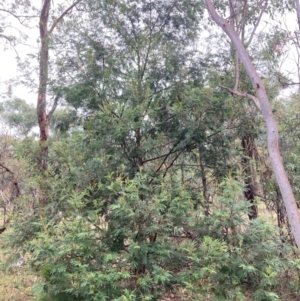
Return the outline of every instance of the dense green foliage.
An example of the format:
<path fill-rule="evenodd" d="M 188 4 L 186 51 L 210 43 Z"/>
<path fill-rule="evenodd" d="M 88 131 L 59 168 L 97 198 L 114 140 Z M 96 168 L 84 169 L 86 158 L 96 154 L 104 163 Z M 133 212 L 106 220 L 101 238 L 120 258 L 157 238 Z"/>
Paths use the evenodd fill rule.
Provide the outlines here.
<path fill-rule="evenodd" d="M 49 40 L 52 53 L 49 71 L 49 95 L 63 98 L 51 120 L 47 171 L 39 169 L 40 146 L 33 133 L 36 120 L 34 109 L 18 98 L 1 103 L 0 118 L 15 130 L 17 138 L 1 144 L 1 160 L 3 171 L 3 181 L 20 184 L 22 195 L 14 199 L 16 209 L 11 222 L 13 228 L 9 234 L 9 244 L 25 256 L 32 270 L 43 279 L 32 288 L 38 301 L 146 300 L 256 300 L 261 301 L 290 300 L 300 292 L 299 257 L 294 248 L 280 194 L 271 172 L 266 153 L 266 137 L 260 116 L 252 103 L 229 92 L 237 81 L 242 92 L 255 93 L 243 67 L 235 62 L 235 55 L 231 45 L 224 43 L 218 31 L 207 33 L 208 24 L 202 1 L 193 0 L 167 1 L 91 0 L 82 3 L 60 23 Z M 274 75 L 282 56 L 273 47 L 285 34 L 275 27 L 273 34 L 260 33 L 252 40 L 250 33 L 260 19 L 261 8 L 254 0 L 246 7 L 237 5 L 235 24 L 241 24 L 240 33 L 246 46 L 262 74 L 271 100 L 274 104 L 284 137 L 282 143 L 283 156 L 296 193 L 299 199 L 298 170 L 298 107 L 279 99 L 280 85 Z M 270 17 L 285 10 L 275 1 L 266 11 Z M 215 1 L 219 10 L 227 13 L 228 7 Z M 20 170 L 15 174 L 5 166 Z"/>
<path fill-rule="evenodd" d="M 69 208 L 67 216 L 40 219 L 38 226 L 40 230 L 27 246 L 32 255 L 32 267 L 41 272 L 46 281 L 34 289 L 42 295 L 46 294 L 46 300 L 157 300 L 171 291 L 180 298 L 199 299 L 214 295 L 213 300 L 242 300 L 246 298 L 242 287 L 252 288 L 256 300 L 278 300 L 275 293 L 278 282 L 278 276 L 291 268 L 291 263 L 285 258 L 290 250 L 282 245 L 275 227 L 259 219 L 250 224 L 247 217 L 248 207 L 247 202 L 241 202 L 242 188 L 236 181 L 229 179 L 220 185 L 222 191 L 212 208 L 212 214 L 207 216 L 200 200 L 194 200 L 184 188 L 174 182 L 149 186 L 147 177 L 142 173 L 131 180 L 123 181 L 120 177 L 107 187 L 100 185 L 99 189 L 106 188 L 114 199 L 107 207 L 107 214 L 103 217 L 101 212 L 108 200 L 93 199 L 98 210 L 85 208 L 91 193 L 89 188 L 80 193 L 75 193 L 64 201 Z"/>

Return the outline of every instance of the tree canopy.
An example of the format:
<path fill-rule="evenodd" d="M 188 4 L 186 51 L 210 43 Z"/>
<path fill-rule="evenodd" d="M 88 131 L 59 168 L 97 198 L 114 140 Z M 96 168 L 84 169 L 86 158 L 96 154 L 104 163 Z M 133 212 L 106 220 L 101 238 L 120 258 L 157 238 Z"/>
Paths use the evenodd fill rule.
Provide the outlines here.
<path fill-rule="evenodd" d="M 298 89 L 299 75 L 287 74 L 281 67 L 287 65 L 288 49 L 300 50 L 296 43 L 297 29 L 293 31 L 277 20 L 293 13 L 296 21 L 298 4 L 291 1 L 269 1 L 131 0 L 89 0 L 58 4 L 44 0 L 41 9 L 33 10 L 37 16 L 30 21 L 27 16 L 17 17 L 39 27 L 40 43 L 36 63 L 36 108 L 10 92 L 0 102 L 0 120 L 8 130 L 2 132 L 0 142 L 1 192 L 6 242 L 6 247 L 25 257 L 30 269 L 38 278 L 32 289 L 37 300 L 249 300 L 291 300 L 299 295 L 299 238 L 300 232 L 298 168 Z M 15 15 L 25 9 L 26 3 L 13 4 L 7 1 L 5 10 L 0 8 L 0 13 Z M 22 47 L 17 38 L 13 47 Z"/>

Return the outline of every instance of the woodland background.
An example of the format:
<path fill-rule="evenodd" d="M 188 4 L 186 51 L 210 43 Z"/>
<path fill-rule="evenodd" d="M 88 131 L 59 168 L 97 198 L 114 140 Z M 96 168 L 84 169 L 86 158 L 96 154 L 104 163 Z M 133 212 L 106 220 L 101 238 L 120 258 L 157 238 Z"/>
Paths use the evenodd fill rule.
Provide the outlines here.
<path fill-rule="evenodd" d="M 267 149 L 267 132 L 255 88 L 233 43 L 214 22 L 206 8 L 210 0 L 86 0 L 58 3 L 45 0 L 37 7 L 29 0 L 5 0 L 0 5 L 0 41 L 2 49 L 17 54 L 19 70 L 15 78 L 1 83 L 2 91 L 0 106 L 0 190 L 2 222 L 1 232 L 0 281 L 1 300 L 85 301 L 100 300 L 300 300 L 300 257 L 294 235 L 300 228 L 300 224 L 291 225 L 279 185 L 281 179 L 275 178 Z M 300 206 L 300 93 L 300 1 L 230 0 L 214 2 L 214 7 L 235 32 L 246 50 L 266 89 L 279 130 L 279 149 L 296 202 Z M 19 51 L 28 41 L 26 32 L 33 29 L 39 32 L 39 50 L 20 56 Z M 14 96 L 14 90 L 24 86 L 35 94 L 35 104 Z M 295 19 L 296 28 L 292 30 L 286 20 Z"/>

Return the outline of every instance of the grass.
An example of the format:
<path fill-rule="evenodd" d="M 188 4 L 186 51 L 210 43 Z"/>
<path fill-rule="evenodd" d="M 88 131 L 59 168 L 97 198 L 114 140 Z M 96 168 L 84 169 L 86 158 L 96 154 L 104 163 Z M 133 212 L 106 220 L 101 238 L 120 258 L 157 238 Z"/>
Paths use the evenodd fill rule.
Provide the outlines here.
<path fill-rule="evenodd" d="M 10 263 L 10 259 L 11 251 L 5 248 L 5 244 L 6 232 L 3 232 L 0 236 L 0 301 L 33 301 L 34 297 L 32 293 L 32 287 L 38 278 L 26 265 L 19 267 L 9 267 Z"/>

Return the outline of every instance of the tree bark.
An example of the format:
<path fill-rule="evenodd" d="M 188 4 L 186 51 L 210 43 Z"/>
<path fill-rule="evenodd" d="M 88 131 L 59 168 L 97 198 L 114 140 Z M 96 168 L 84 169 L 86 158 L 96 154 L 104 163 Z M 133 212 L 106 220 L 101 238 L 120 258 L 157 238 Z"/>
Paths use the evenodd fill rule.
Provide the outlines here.
<path fill-rule="evenodd" d="M 40 134 L 40 160 L 39 164 L 41 170 L 46 170 L 48 166 L 47 161 L 48 150 L 47 141 L 49 137 L 48 116 L 47 118 L 46 107 L 47 104 L 46 99 L 47 87 L 48 75 L 49 53 L 49 47 L 48 24 L 49 15 L 51 4 L 51 0 L 44 0 L 42 10 L 41 10 L 39 26 L 41 43 L 39 63 L 39 84 L 37 104 L 37 117 L 39 126 Z"/>
<path fill-rule="evenodd" d="M 210 197 L 208 189 L 207 177 L 206 173 L 205 166 L 202 156 L 202 155 L 204 151 L 200 144 L 198 151 L 199 151 L 199 160 L 201 176 L 202 180 L 203 192 L 204 203 L 205 213 L 206 216 L 209 216 L 209 203 Z"/>
<path fill-rule="evenodd" d="M 295 0 L 296 6 L 296 11 L 297 15 L 298 27 L 300 31 L 300 4 L 299 0 Z"/>
<path fill-rule="evenodd" d="M 273 114 L 269 100 L 263 83 L 250 58 L 246 50 L 238 36 L 225 19 L 219 16 L 211 0 L 205 0 L 206 5 L 210 15 L 214 22 L 219 25 L 232 41 L 245 68 L 247 73 L 250 78 L 260 104 L 262 114 L 267 127 L 268 147 L 269 154 L 274 173 L 284 202 L 291 227 L 297 246 L 300 250 L 300 215 L 297 206 L 296 201 L 283 164 L 279 149 L 278 140 L 279 138 L 277 124 Z"/>
<path fill-rule="evenodd" d="M 255 202 L 255 198 L 259 193 L 259 184 L 257 180 L 256 164 L 258 160 L 258 152 L 255 144 L 255 140 L 252 134 L 242 136 L 241 143 L 243 149 L 244 155 L 242 162 L 243 167 L 246 178 L 245 181 L 245 188 L 244 193 L 245 197 L 250 204 L 250 211 L 248 215 L 250 220 L 254 219 L 258 217 L 258 208 Z"/>
<path fill-rule="evenodd" d="M 49 137 L 49 126 L 50 120 L 57 106 L 57 104 L 60 96 L 56 96 L 53 106 L 48 115 L 47 112 L 47 88 L 48 76 L 49 54 L 49 38 L 51 34 L 57 25 L 63 18 L 67 14 L 78 4 L 81 0 L 76 1 L 63 12 L 53 23 L 50 29 L 48 30 L 49 15 L 51 7 L 51 0 L 43 0 L 43 4 L 40 16 L 39 25 L 40 37 L 41 43 L 39 63 L 39 83 L 37 105 L 37 116 L 40 134 L 40 152 L 39 165 L 41 170 L 46 170 L 48 167 L 47 156 L 48 158 L 48 146 L 47 142 Z"/>
<path fill-rule="evenodd" d="M 298 56 L 297 62 L 298 74 L 298 82 L 300 83 L 300 66 L 299 49 L 298 51 L 299 45 L 299 41 L 298 34 L 297 32 L 295 33 L 296 37 L 296 41 L 295 45 Z M 300 2 L 299 0 L 295 0 L 296 8 L 297 19 L 298 25 L 298 31 L 300 31 Z M 300 84 L 298 86 L 298 92 L 300 92 Z"/>

